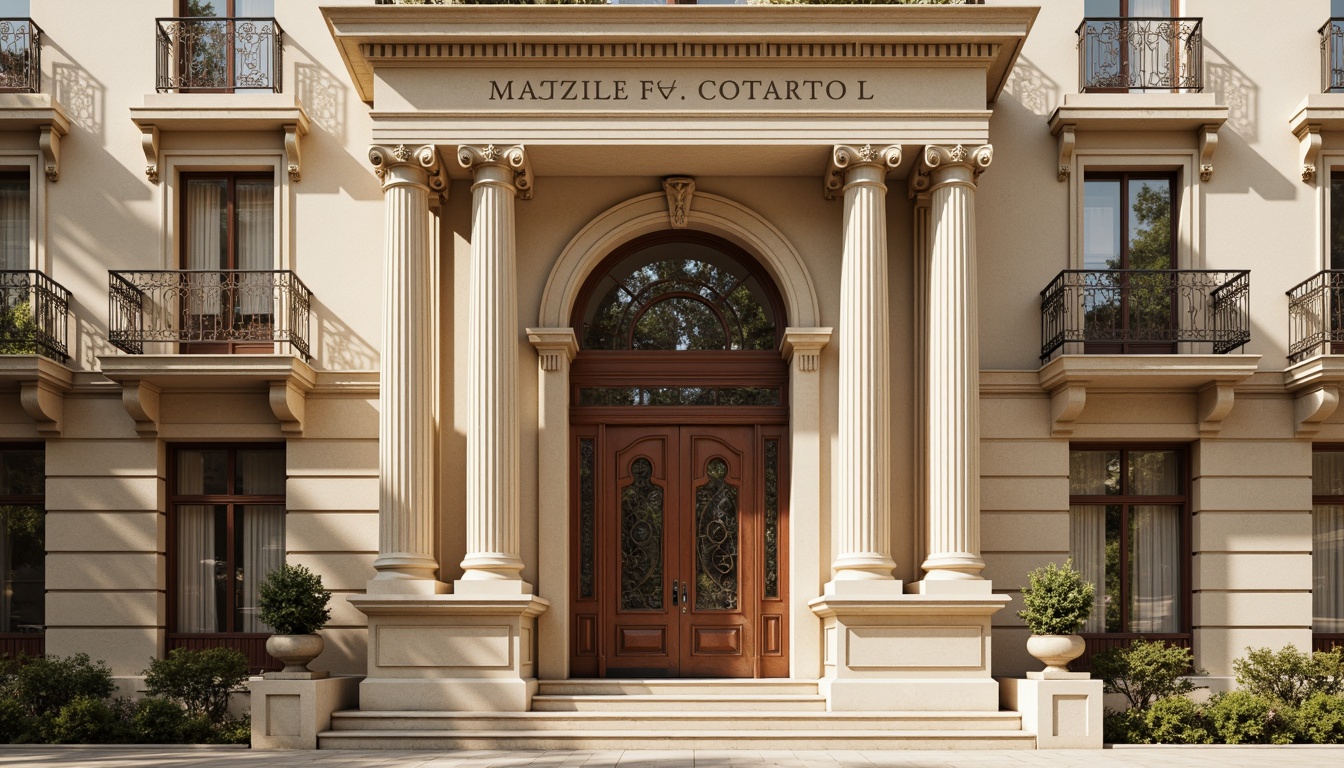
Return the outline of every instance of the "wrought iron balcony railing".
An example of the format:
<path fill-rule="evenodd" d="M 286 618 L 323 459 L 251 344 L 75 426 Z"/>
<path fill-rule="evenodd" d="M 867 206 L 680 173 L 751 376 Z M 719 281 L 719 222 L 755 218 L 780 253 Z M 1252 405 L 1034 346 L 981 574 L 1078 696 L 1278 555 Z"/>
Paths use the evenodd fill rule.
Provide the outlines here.
<path fill-rule="evenodd" d="M 1322 79 L 1322 91 L 1326 93 L 1344 90 L 1344 18 L 1330 18 L 1319 30 L 1320 40 Z"/>
<path fill-rule="evenodd" d="M 292 271 L 232 270 L 165 270 L 157 271 L 109 271 L 109 342 L 130 354 L 143 354 L 145 342 L 177 343 L 286 344 L 293 353 L 310 360 L 309 337 L 312 293 Z"/>
<path fill-rule="evenodd" d="M 41 42 L 42 30 L 29 19 L 19 18 L 0 18 L 0 92 L 18 92 L 39 93 L 41 89 Z"/>
<path fill-rule="evenodd" d="M 1249 302 L 1250 294 L 1249 271 L 1169 270 L 1063 270 L 1042 292 L 1042 361 L 1046 360 L 1067 344 L 1081 343 L 1083 352 L 1177 351 L 1175 344 L 1186 342 L 1208 344 L 1214 354 L 1226 354 L 1248 343 L 1250 337 Z"/>
<path fill-rule="evenodd" d="M 1079 25 L 1079 83 L 1081 92 L 1116 91 L 1201 91 L 1203 86 L 1202 18 L 1132 18 L 1087 18 Z"/>
<path fill-rule="evenodd" d="M 283 53 L 283 31 L 274 18 L 230 18 L 184 17 L 157 19 L 157 91 L 230 92 L 241 90 L 266 90 L 277 92 L 282 91 Z"/>
<path fill-rule="evenodd" d="M 1316 274 L 1289 290 L 1289 363 L 1293 364 L 1319 354 L 1333 354 L 1344 353 L 1344 270 L 1326 270 Z"/>
<path fill-rule="evenodd" d="M 68 290 L 41 272 L 33 270 L 2 270 L 0 274 L 0 355 L 38 354 L 60 362 L 68 360 L 68 332 L 71 295 Z"/>

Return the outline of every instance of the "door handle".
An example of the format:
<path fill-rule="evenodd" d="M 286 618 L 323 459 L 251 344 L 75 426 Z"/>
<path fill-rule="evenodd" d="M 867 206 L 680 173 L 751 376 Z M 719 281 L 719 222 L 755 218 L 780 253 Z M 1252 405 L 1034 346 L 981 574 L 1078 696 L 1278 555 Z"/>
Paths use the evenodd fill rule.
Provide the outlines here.
<path fill-rule="evenodd" d="M 675 607 L 678 601 L 678 580 L 674 579 L 672 585 L 672 605 Z"/>

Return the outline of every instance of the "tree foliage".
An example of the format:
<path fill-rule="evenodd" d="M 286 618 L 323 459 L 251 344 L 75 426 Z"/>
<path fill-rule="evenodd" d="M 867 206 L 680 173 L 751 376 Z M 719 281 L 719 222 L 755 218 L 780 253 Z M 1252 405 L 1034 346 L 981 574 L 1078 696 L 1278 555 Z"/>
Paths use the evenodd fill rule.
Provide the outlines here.
<path fill-rule="evenodd" d="M 1028 586 L 1022 590 L 1024 609 L 1017 613 L 1034 635 L 1063 635 L 1076 633 L 1083 627 L 1092 612 L 1095 586 L 1084 579 L 1080 573 L 1072 567 L 1072 560 L 1068 560 L 1061 566 L 1051 562 L 1045 567 L 1032 570 L 1028 575 Z"/>
<path fill-rule="evenodd" d="M 1164 642 L 1139 639 L 1126 648 L 1114 648 L 1095 655 L 1091 661 L 1094 676 L 1102 678 L 1105 693 L 1119 693 L 1125 697 L 1132 709 L 1145 709 L 1158 699 L 1186 694 L 1194 690 L 1196 686 L 1185 676 L 1192 673 L 1203 674 L 1202 670 L 1193 669 L 1193 653 L 1188 649 L 1168 645 Z"/>
<path fill-rule="evenodd" d="M 301 565 L 283 564 L 268 574 L 259 587 L 258 614 L 261 621 L 272 628 L 276 634 L 293 635 L 311 634 L 322 628 L 330 618 L 330 611 L 327 606 L 332 593 L 324 588 L 320 576 Z"/>

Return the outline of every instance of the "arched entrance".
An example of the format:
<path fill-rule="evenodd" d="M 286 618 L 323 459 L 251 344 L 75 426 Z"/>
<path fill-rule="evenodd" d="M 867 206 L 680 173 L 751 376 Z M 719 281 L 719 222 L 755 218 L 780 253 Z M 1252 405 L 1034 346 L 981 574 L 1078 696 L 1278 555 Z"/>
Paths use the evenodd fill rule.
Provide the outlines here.
<path fill-rule="evenodd" d="M 570 375 L 571 503 L 571 676 L 646 677 L 788 677 L 788 517 L 787 490 L 788 370 L 778 351 L 786 323 L 783 301 L 766 271 L 738 245 L 707 233 L 681 230 L 649 233 L 618 247 L 591 272 L 575 302 L 571 321 L 580 345 Z"/>

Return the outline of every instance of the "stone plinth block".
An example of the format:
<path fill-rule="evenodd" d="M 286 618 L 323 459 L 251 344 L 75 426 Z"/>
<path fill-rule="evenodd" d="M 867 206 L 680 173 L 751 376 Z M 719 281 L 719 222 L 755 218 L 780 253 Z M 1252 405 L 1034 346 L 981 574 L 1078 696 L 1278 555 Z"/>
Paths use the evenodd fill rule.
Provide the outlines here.
<path fill-rule="evenodd" d="M 472 594 L 358 596 L 349 601 L 368 616 L 368 676 L 359 688 L 362 710 L 468 711 L 528 711 L 535 688 L 535 620 L 550 604 L 544 599 L 528 594 Z"/>
<path fill-rule="evenodd" d="M 1103 719 L 1103 681 L 1088 679 L 1036 679 L 1002 678 L 1000 682 L 1000 704 L 1004 709 L 1017 711 L 1021 715 L 1023 730 L 1037 733 L 1037 749 L 1100 749 L 1103 745 L 1102 723 Z"/>
<path fill-rule="evenodd" d="M 317 749 L 317 734 L 330 728 L 332 714 L 336 711 L 355 708 L 358 704 L 360 677 L 325 677 L 311 680 L 284 679 L 268 679 L 252 681 L 249 685 L 251 700 L 251 744 L 254 749 Z"/>
<path fill-rule="evenodd" d="M 823 624 L 825 674 L 819 685 L 831 711 L 898 710 L 990 711 L 998 709 L 999 689 L 991 674 L 990 617 L 1010 602 L 1006 594 L 942 595 L 899 594 L 899 586 L 890 594 L 865 594 L 846 591 L 830 592 L 808 603 Z"/>

